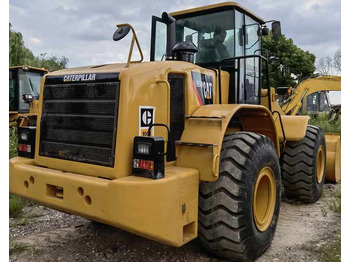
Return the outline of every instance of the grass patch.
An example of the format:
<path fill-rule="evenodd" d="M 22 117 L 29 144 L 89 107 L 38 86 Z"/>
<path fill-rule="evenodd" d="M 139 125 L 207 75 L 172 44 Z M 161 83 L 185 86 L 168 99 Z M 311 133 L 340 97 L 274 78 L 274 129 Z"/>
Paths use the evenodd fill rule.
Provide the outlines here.
<path fill-rule="evenodd" d="M 23 243 L 18 242 L 14 241 L 10 241 L 9 246 L 9 253 L 10 255 L 16 252 L 21 252 L 28 249 L 29 247 L 29 246 Z"/>
<path fill-rule="evenodd" d="M 15 131 L 15 127 L 11 127 L 10 129 L 9 127 L 9 157 L 10 159 L 18 155 L 17 151 L 18 143 L 18 137 Z"/>
<path fill-rule="evenodd" d="M 341 214 L 341 191 L 342 190 L 338 189 L 332 195 L 330 200 L 328 201 L 327 202 L 329 208 L 334 211 L 340 214 Z"/>
<path fill-rule="evenodd" d="M 21 197 L 14 195 L 10 194 L 9 199 L 9 213 L 10 217 L 18 217 L 21 213 L 23 209 L 27 204 L 26 205 L 25 199 L 24 201 Z"/>
<path fill-rule="evenodd" d="M 339 119 L 335 122 L 331 122 L 333 123 L 328 122 L 328 116 L 324 114 L 320 114 L 315 117 L 311 117 L 308 124 L 313 125 L 321 126 L 325 133 L 341 133 L 341 120 L 340 116 Z"/>
<path fill-rule="evenodd" d="M 25 226 L 26 225 L 31 221 L 29 220 L 36 218 L 41 217 L 44 215 L 35 213 L 31 213 L 29 214 L 24 214 L 20 216 L 20 219 L 17 219 L 10 223 L 9 227 Z"/>
<path fill-rule="evenodd" d="M 318 257 L 319 257 L 321 262 L 340 262 L 341 260 L 341 238 L 337 237 L 335 240 L 330 243 L 324 244 L 320 246 L 318 246 L 314 243 L 312 246 L 310 245 L 303 247 L 306 250 L 314 254 Z"/>

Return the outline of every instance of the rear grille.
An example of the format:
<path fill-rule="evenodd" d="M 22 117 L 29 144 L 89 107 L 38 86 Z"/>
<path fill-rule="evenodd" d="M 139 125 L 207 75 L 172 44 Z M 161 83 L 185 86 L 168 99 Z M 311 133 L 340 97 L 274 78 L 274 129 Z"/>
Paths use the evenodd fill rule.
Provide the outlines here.
<path fill-rule="evenodd" d="M 40 144 L 39 155 L 49 157 L 106 166 L 114 167 L 115 144 L 117 124 L 119 93 L 120 83 L 118 80 L 118 74 L 97 74 L 96 79 L 93 83 L 87 82 L 83 83 L 63 82 L 63 76 L 57 77 L 47 77 L 45 82 L 43 98 L 43 105 L 41 121 L 40 136 Z"/>

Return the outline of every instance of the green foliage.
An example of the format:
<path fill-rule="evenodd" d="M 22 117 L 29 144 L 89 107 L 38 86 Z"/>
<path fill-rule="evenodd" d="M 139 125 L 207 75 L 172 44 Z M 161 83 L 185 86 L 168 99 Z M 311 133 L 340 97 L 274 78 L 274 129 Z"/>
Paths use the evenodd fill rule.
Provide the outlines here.
<path fill-rule="evenodd" d="M 18 138 L 18 137 L 15 131 L 15 127 L 11 127 L 10 129 L 9 127 L 9 158 L 11 159 L 13 157 L 17 156 Z"/>
<path fill-rule="evenodd" d="M 316 125 L 321 126 L 325 133 L 341 133 L 341 118 L 339 117 L 337 121 L 333 121 L 331 124 L 328 120 L 327 114 L 319 114 L 316 116 L 311 116 L 309 123 L 311 125 Z"/>
<path fill-rule="evenodd" d="M 23 209 L 26 205 L 26 203 L 21 197 L 14 195 L 10 194 L 9 197 L 9 213 L 10 217 L 18 217 L 21 213 Z"/>
<path fill-rule="evenodd" d="M 26 47 L 24 45 L 23 37 L 21 33 L 13 31 L 11 23 L 9 25 L 9 65 L 12 66 L 22 65 L 27 64 L 31 61 L 35 59 L 35 58 L 32 52 Z"/>
<path fill-rule="evenodd" d="M 303 50 L 295 45 L 292 39 L 288 39 L 283 34 L 278 42 L 276 42 L 273 40 L 271 32 L 268 36 L 263 37 L 262 42 L 262 48 L 268 50 L 270 81 L 271 87 L 294 86 L 303 79 L 310 77 L 314 75 L 315 67 L 315 55 Z"/>
<path fill-rule="evenodd" d="M 50 56 L 46 56 L 46 54 L 40 54 L 39 56 L 35 56 L 24 44 L 22 33 L 12 30 L 12 26 L 10 22 L 9 27 L 9 66 L 15 66 L 24 65 L 36 67 L 44 67 L 50 71 L 54 71 L 65 68 L 67 66 L 69 59 L 63 56 L 62 57 Z"/>

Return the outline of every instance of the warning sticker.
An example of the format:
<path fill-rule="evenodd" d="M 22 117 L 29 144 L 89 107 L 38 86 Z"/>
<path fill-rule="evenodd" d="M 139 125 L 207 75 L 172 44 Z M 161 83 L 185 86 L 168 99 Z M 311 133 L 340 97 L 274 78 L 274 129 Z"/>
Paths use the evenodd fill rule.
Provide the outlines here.
<path fill-rule="evenodd" d="M 139 109 L 139 136 L 148 136 L 148 129 L 150 125 L 154 123 L 155 115 L 155 107 L 145 106 L 140 106 Z M 154 127 L 152 127 L 151 132 L 151 136 L 155 135 L 154 134 Z"/>

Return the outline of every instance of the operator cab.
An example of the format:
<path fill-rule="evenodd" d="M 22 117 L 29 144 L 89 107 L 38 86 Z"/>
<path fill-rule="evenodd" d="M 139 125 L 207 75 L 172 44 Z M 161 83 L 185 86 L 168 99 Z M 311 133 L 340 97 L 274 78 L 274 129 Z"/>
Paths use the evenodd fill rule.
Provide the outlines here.
<path fill-rule="evenodd" d="M 29 102 L 33 100 L 38 100 L 39 98 L 41 81 L 44 74 L 47 73 L 47 70 L 24 66 L 18 66 L 14 67 L 9 67 L 9 111 L 14 111 L 22 113 L 29 113 Z"/>
<path fill-rule="evenodd" d="M 263 61 L 267 62 L 265 58 L 261 56 L 261 36 L 268 34 L 268 30 L 265 25 L 265 21 L 234 2 L 218 4 L 172 13 L 171 15 L 175 20 L 175 43 L 193 43 L 197 49 L 194 56 L 193 62 L 202 67 L 221 70 L 224 70 L 230 74 L 229 93 L 228 103 L 260 104 L 260 95 L 263 82 L 261 70 Z M 168 50 L 169 41 L 173 41 L 169 35 L 169 24 L 171 20 L 164 21 L 164 13 L 162 18 L 152 16 L 151 61 L 172 60 Z M 268 85 L 268 80 L 264 82 L 267 89 Z M 279 21 L 274 24 L 279 26 Z M 280 33 L 280 27 L 276 30 Z M 267 72 L 265 76 L 267 79 Z"/>

